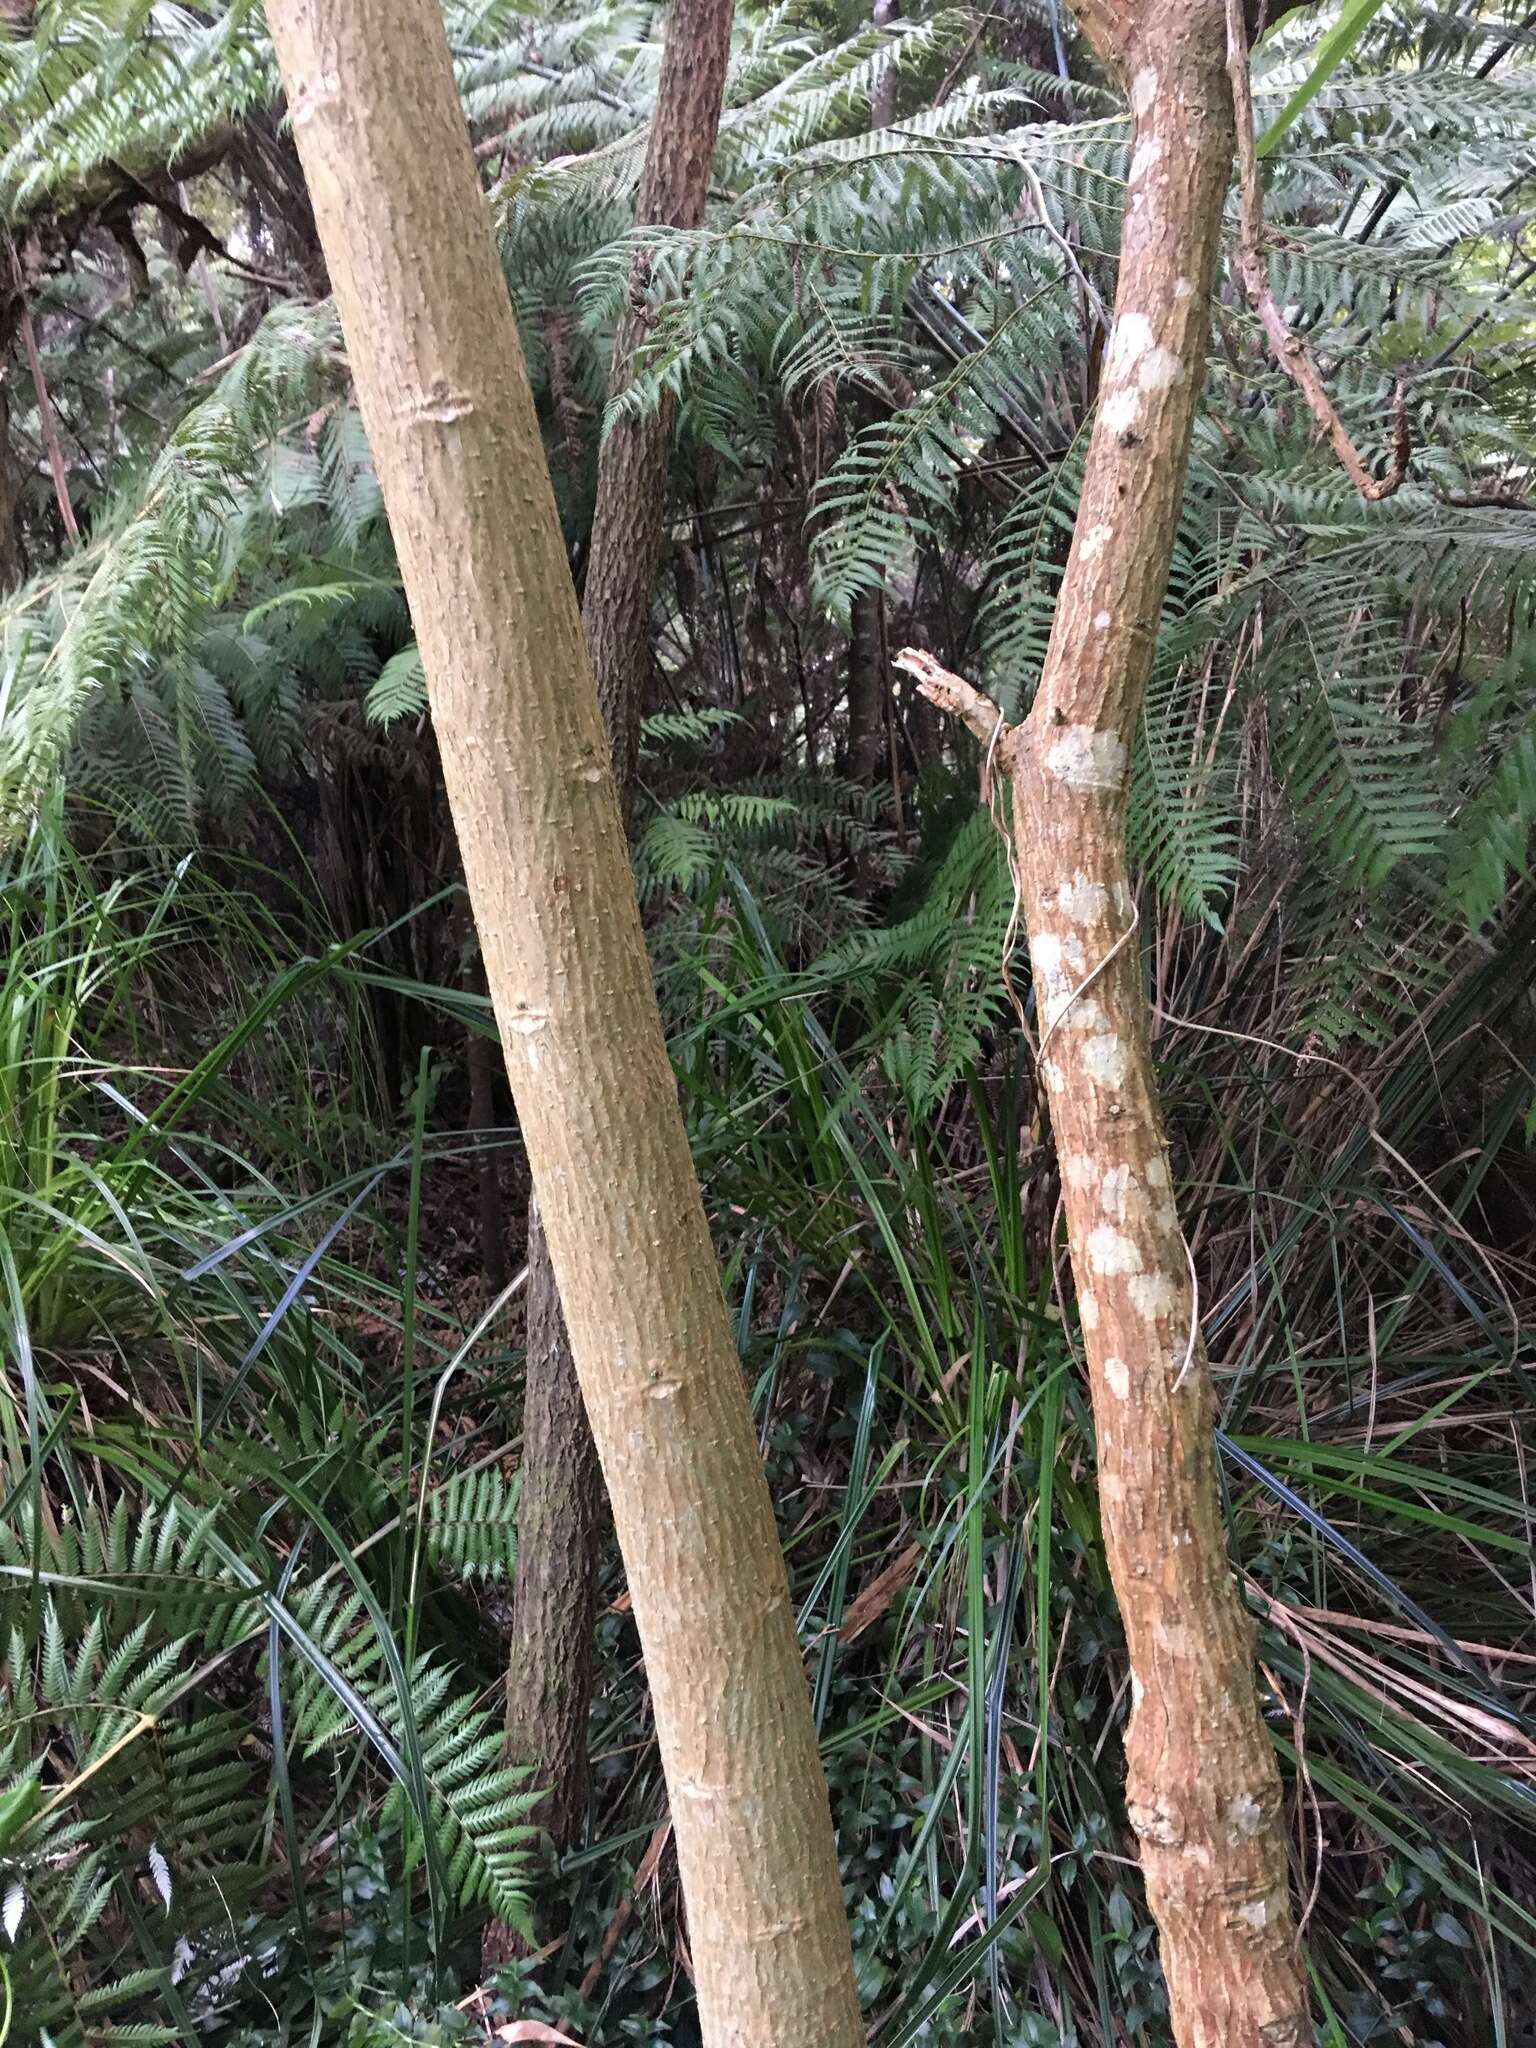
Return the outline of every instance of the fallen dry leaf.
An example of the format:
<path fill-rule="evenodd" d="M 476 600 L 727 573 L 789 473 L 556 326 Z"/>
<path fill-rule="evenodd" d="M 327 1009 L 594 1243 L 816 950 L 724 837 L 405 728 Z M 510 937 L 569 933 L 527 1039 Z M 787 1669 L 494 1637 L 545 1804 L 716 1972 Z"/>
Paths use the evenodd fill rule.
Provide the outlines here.
<path fill-rule="evenodd" d="M 872 1581 L 864 1587 L 848 1607 L 838 1634 L 843 1643 L 851 1642 L 885 1613 L 911 1576 L 922 1553 L 919 1544 L 910 1545 Z"/>
<path fill-rule="evenodd" d="M 510 2043 L 530 2043 L 563 2044 L 563 2048 L 582 2048 L 571 2037 L 541 2022 L 525 2020 L 507 2024 L 495 2030 L 494 2039 Z"/>

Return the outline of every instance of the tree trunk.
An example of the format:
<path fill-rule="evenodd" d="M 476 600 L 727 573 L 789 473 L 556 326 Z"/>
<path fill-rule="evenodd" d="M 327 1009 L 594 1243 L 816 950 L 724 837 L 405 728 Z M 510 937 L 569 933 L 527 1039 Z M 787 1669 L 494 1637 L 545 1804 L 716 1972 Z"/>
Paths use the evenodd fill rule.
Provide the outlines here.
<path fill-rule="evenodd" d="M 650 617 L 661 546 L 674 406 L 669 394 L 655 410 L 640 414 L 626 410 L 615 419 L 602 444 L 582 618 L 620 791 L 633 781 L 650 655 Z M 695 228 L 703 220 L 720 118 L 733 18 L 733 0 L 673 0 L 667 19 L 662 68 L 636 208 L 636 224 Z M 629 308 L 615 337 L 610 370 L 610 394 L 626 390 L 652 318 L 646 299 L 651 261 L 641 253 L 630 271 Z"/>
<path fill-rule="evenodd" d="M 1216 1481 L 1213 1398 L 1186 1245 L 1177 1219 L 1154 1070 L 1124 836 L 1128 767 L 1165 590 L 1203 365 L 1234 136 L 1223 0 L 1082 0 L 1083 23 L 1132 101 L 1134 132 L 1114 320 L 1075 532 L 1037 698 L 1024 724 L 1003 734 L 986 699 L 919 656 L 908 663 L 931 699 L 966 719 L 1011 779 L 1019 882 L 1042 1028 L 1041 1070 L 1055 1132 L 1097 1433 L 1100 1505 L 1109 1566 L 1124 1620 L 1132 1673 L 1127 1791 L 1181 2048 L 1298 2048 L 1312 2038 L 1291 1903 L 1278 1771 L 1257 1698 L 1252 1626 L 1230 1572 Z"/>
<path fill-rule="evenodd" d="M 25 285 L 17 282 L 20 265 L 14 241 L 8 236 L 0 236 L 6 246 L 0 249 L 0 597 L 10 596 L 24 581 L 20 520 L 22 479 L 11 443 L 11 386 L 14 373 L 13 351 L 23 312 Z"/>
<path fill-rule="evenodd" d="M 881 659 L 880 589 L 859 590 L 851 604 L 848 664 L 848 725 L 843 772 L 852 780 L 866 785 L 876 781 L 886 753 L 886 698 L 885 669 Z"/>
<path fill-rule="evenodd" d="M 587 1726 L 592 1684 L 591 1631 L 601 1525 L 601 1481 L 542 1228 L 530 1228 L 523 1460 L 519 1512 L 519 1550 L 507 1679 L 508 1752 L 533 1766 L 550 1795 L 537 1814 L 562 1848 L 572 1842 L 586 1809 Z M 670 400 L 654 415 L 621 414 L 602 443 L 582 622 L 621 793 L 633 778 L 650 653 L 650 613 L 661 548 L 673 412 Z M 718 128 L 731 31 L 732 0 L 675 0 L 668 22 L 656 107 L 637 202 L 637 222 L 692 227 L 702 220 Z M 627 385 L 646 329 L 647 264 L 642 256 L 632 270 L 629 310 L 615 339 L 610 384 L 615 394 Z M 493 1924 L 485 1937 L 488 1962 L 506 1958 L 512 1931 Z"/>
<path fill-rule="evenodd" d="M 518 1522 L 518 1559 L 507 1683 L 508 1754 L 531 1767 L 548 1794 L 534 1815 L 561 1847 L 576 1841 L 585 1815 L 589 1774 L 588 1737 L 598 1552 L 603 1503 L 601 1476 L 537 1201 L 530 1205 L 526 1289 L 526 1377 Z M 513 1953 L 512 1931 L 494 1922 L 486 1931 L 484 1953 L 488 1966 Z"/>
<path fill-rule="evenodd" d="M 271 0 L 267 13 L 423 658 L 446 781 L 514 1093 L 584 1396 L 606 1477 L 646 1660 L 689 1917 L 703 2037 L 709 2048 L 776 2048 L 788 2041 L 852 2048 L 862 2037 L 831 1825 L 779 1541 L 659 1018 L 606 743 L 511 307 L 501 277 L 435 0 Z"/>

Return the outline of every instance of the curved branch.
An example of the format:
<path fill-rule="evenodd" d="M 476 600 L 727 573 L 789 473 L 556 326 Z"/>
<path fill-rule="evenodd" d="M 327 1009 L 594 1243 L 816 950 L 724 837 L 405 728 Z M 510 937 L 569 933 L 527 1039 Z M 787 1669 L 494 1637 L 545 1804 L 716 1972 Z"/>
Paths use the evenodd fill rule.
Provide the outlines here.
<path fill-rule="evenodd" d="M 1301 339 L 1291 331 L 1273 294 L 1263 251 L 1264 224 L 1250 91 L 1247 29 L 1241 0 L 1226 0 L 1228 69 L 1233 94 L 1240 187 L 1239 265 L 1245 291 L 1265 330 L 1277 363 L 1300 391 L 1316 421 L 1324 431 L 1340 463 L 1363 498 L 1375 502 L 1395 494 L 1405 480 L 1411 455 L 1411 439 L 1404 390 L 1400 379 L 1393 387 L 1393 465 L 1384 477 L 1372 476 L 1329 397 L 1320 372 Z"/>

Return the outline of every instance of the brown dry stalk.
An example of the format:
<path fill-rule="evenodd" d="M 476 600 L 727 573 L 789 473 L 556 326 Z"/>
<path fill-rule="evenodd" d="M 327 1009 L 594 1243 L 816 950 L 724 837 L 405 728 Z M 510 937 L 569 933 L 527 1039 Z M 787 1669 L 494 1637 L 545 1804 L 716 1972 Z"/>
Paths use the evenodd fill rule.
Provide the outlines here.
<path fill-rule="evenodd" d="M 1356 489 L 1370 502 L 1393 496 L 1405 481 L 1411 454 L 1411 437 L 1404 389 L 1400 379 L 1393 386 L 1393 462 L 1388 473 L 1378 478 L 1371 474 L 1334 407 L 1320 373 L 1301 338 L 1292 332 L 1274 295 L 1264 254 L 1264 226 L 1250 89 L 1248 42 L 1241 0 L 1226 0 L 1228 72 L 1233 96 L 1240 189 L 1239 268 L 1247 296 L 1263 326 L 1277 364 L 1296 385 Z"/>
<path fill-rule="evenodd" d="M 19 324 L 39 415 L 39 421 L 61 519 L 70 540 L 79 540 L 80 531 L 69 493 L 67 468 L 55 413 L 45 379 L 29 302 L 27 284 L 13 240 L 9 246 L 11 273 L 19 309 Z"/>

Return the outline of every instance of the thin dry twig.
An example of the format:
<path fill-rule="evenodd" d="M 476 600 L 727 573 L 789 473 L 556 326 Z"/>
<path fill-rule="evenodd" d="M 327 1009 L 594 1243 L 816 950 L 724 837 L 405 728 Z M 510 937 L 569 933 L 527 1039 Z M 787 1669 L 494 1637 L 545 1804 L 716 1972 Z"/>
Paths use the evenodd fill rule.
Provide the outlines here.
<path fill-rule="evenodd" d="M 19 325 L 38 409 L 40 424 L 61 519 L 71 540 L 79 540 L 80 530 L 69 494 L 66 465 L 56 417 L 44 376 L 30 306 L 26 281 L 14 241 L 9 242 L 9 256 L 14 290 L 17 296 Z"/>
<path fill-rule="evenodd" d="M 1406 479 L 1411 453 L 1411 440 L 1404 388 L 1400 380 L 1393 385 L 1393 462 L 1385 477 L 1372 476 L 1332 403 L 1319 371 L 1300 337 L 1291 331 L 1272 290 L 1263 251 L 1264 225 L 1250 90 L 1248 44 L 1241 0 L 1227 0 L 1228 66 L 1235 108 L 1240 189 L 1239 266 L 1245 291 L 1264 328 L 1278 365 L 1298 388 L 1356 489 L 1369 501 L 1380 501 L 1396 493 Z"/>

